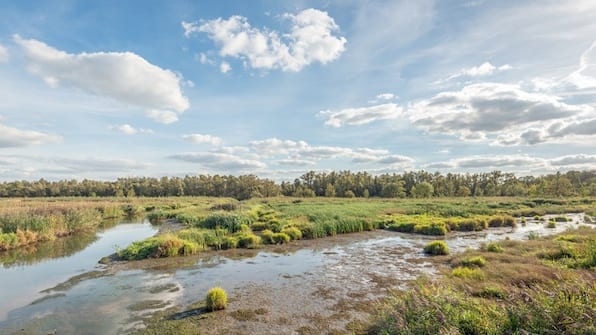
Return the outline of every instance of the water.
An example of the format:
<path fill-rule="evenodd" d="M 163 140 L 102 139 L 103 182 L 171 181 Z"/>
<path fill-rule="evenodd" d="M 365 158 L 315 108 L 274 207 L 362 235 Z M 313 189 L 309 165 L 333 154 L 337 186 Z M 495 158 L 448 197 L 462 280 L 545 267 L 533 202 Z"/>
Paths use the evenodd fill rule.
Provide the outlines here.
<path fill-rule="evenodd" d="M 49 294 L 40 292 L 58 284 L 72 277 L 99 268 L 98 260 L 114 252 L 117 246 L 125 246 L 136 240 L 145 238 L 154 235 L 156 230 L 149 222 L 142 223 L 131 223 L 121 224 L 109 229 L 97 233 L 80 235 L 59 239 L 42 244 L 33 251 L 29 252 L 23 261 L 16 261 L 13 256 L 16 251 L 11 254 L 3 255 L 3 268 L 0 268 L 0 321 L 6 320 L 9 311 L 45 297 Z"/>
<path fill-rule="evenodd" d="M 355 292 L 370 297 L 380 297 L 388 286 L 398 287 L 422 274 L 434 273 L 434 269 L 421 252 L 422 246 L 433 238 L 395 233 L 386 231 L 339 236 L 332 239 L 317 240 L 316 245 L 292 252 L 280 253 L 260 251 L 247 258 L 233 259 L 217 255 L 203 258 L 189 264 L 171 268 L 166 260 L 160 270 L 129 270 L 76 282 L 72 286 L 42 294 L 38 292 L 70 277 L 97 268 L 96 261 L 113 251 L 114 243 L 124 247 L 129 241 L 141 239 L 143 234 L 151 235 L 154 231 L 149 224 L 121 225 L 102 233 L 98 240 L 82 251 L 68 257 L 0 270 L 0 288 L 16 287 L 15 290 L 3 290 L 0 294 L 3 317 L 0 327 L 10 334 L 24 328 L 41 334 L 56 331 L 61 334 L 112 334 L 127 333 L 142 326 L 142 318 L 158 310 L 173 306 L 185 306 L 202 299 L 209 288 L 220 285 L 239 300 L 248 301 L 255 298 L 250 292 L 264 289 L 268 292 L 283 292 L 283 299 L 272 297 L 272 309 L 324 314 L 329 311 L 331 304 L 324 292 L 331 292 L 339 299 L 353 296 Z M 529 231 L 544 235 L 553 234 L 575 226 L 583 217 L 578 214 L 569 214 L 572 222 L 558 223 L 556 229 L 546 229 L 543 222 L 529 221 L 525 227 L 492 229 L 482 232 L 453 234 L 446 242 L 455 252 L 478 247 L 481 243 L 509 238 L 517 240 L 526 239 Z"/>

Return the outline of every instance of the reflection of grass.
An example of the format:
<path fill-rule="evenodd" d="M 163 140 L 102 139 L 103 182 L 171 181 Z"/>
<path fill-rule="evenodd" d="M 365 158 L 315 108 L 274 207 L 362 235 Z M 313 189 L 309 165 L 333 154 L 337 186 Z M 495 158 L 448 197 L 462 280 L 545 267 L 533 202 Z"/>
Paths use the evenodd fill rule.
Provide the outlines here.
<path fill-rule="evenodd" d="M 579 271 L 574 268 L 593 269 L 596 265 L 596 230 L 581 227 L 579 231 L 553 238 L 520 242 L 508 241 L 503 242 L 505 248 L 501 254 L 480 250 L 470 250 L 461 255 L 454 256 L 450 263 L 456 266 L 463 260 L 470 260 L 479 257 L 486 259 L 486 264 L 482 269 L 457 267 L 447 276 L 435 281 L 420 279 L 411 290 L 393 293 L 368 329 L 368 334 L 518 334 L 525 333 L 548 334 L 591 334 L 596 332 L 596 325 L 593 320 L 596 297 L 596 288 L 593 284 L 593 273 L 589 271 Z"/>

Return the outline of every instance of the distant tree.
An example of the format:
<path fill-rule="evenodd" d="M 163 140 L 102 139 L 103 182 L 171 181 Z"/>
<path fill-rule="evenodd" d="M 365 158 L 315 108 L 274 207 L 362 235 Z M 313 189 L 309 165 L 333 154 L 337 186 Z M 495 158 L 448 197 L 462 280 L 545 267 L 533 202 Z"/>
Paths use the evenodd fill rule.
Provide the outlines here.
<path fill-rule="evenodd" d="M 413 187 L 411 192 L 415 198 L 424 198 L 431 197 L 433 194 L 434 190 L 432 185 L 428 182 L 422 182 Z"/>
<path fill-rule="evenodd" d="M 470 196 L 471 192 L 469 188 L 465 186 L 461 185 L 462 186 L 459 186 L 457 190 L 456 195 L 462 197 L 466 197 Z"/>
<path fill-rule="evenodd" d="M 325 197 L 335 197 L 336 193 L 335 191 L 335 187 L 331 184 L 327 184 L 327 185 L 325 189 Z"/>

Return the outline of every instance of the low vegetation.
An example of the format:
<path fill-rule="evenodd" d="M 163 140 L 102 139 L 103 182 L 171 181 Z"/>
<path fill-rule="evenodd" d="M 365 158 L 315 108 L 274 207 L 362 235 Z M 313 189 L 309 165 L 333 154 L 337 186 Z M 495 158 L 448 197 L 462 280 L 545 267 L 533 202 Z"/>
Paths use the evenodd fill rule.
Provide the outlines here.
<path fill-rule="evenodd" d="M 219 287 L 214 287 L 209 290 L 206 297 L 206 308 L 212 311 L 222 310 L 227 308 L 227 293 L 223 288 Z"/>
<path fill-rule="evenodd" d="M 423 250 L 425 254 L 436 256 L 437 255 L 448 255 L 449 253 L 449 249 L 447 245 L 444 241 L 433 241 L 425 245 Z"/>
<path fill-rule="evenodd" d="M 596 265 L 596 231 L 588 228 L 581 228 L 555 237 L 519 242 L 505 241 L 502 253 L 492 253 L 485 249 L 467 251 L 463 254 L 454 256 L 448 262 L 452 267 L 444 270 L 445 275 L 435 280 L 420 278 L 408 291 L 396 291 L 385 302 L 367 330 L 368 334 L 568 334 L 596 334 L 596 290 L 594 269 Z"/>

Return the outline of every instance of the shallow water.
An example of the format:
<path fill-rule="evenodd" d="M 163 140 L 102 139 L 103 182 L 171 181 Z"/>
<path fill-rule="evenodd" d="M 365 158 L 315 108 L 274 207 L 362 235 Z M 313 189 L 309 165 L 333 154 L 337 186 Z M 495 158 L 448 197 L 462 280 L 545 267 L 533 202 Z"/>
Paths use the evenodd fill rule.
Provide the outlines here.
<path fill-rule="evenodd" d="M 93 246 L 65 259 L 63 264 L 55 265 L 56 260 L 34 265 L 7 269 L 1 271 L 23 271 L 30 281 L 23 285 L 19 275 L 6 276 L 0 272 L 0 287 L 22 286 L 18 293 L 2 291 L 0 301 L 11 301 L 10 306 L 1 306 L 6 318 L 0 324 L 0 328 L 12 333 L 24 328 L 40 334 L 56 330 L 61 334 L 81 334 L 91 329 L 93 334 L 110 334 L 125 333 L 142 326 L 142 318 L 158 310 L 173 306 L 185 306 L 203 298 L 207 290 L 214 286 L 221 286 L 230 292 L 232 299 L 254 301 L 254 305 L 268 304 L 278 310 L 293 310 L 295 326 L 299 326 L 301 317 L 306 318 L 315 313 L 323 315 L 345 300 L 358 296 L 370 299 L 382 296 L 386 289 L 404 285 L 421 274 L 435 272 L 433 267 L 421 252 L 422 246 L 433 238 L 382 231 L 345 235 L 323 240 L 315 247 L 310 246 L 290 253 L 277 253 L 264 250 L 249 258 L 231 259 L 218 255 L 205 258 L 192 264 L 171 269 L 122 271 L 114 274 L 80 281 L 62 291 L 55 290 L 42 295 L 36 292 L 52 287 L 58 281 L 96 268 L 95 261 L 113 251 L 109 247 L 115 244 L 126 245 L 119 237 L 126 235 L 134 240 L 140 239 L 136 232 L 126 233 L 127 225 L 122 225 L 106 232 L 95 244 L 103 244 L 103 253 L 98 250 L 89 251 Z M 486 241 L 506 239 L 519 240 L 526 239 L 529 231 L 548 236 L 574 226 L 584 217 L 579 214 L 569 214 L 572 222 L 558 223 L 555 229 L 545 228 L 544 222 L 528 221 L 525 227 L 492 229 L 482 232 L 452 234 L 446 241 L 455 252 L 477 247 Z M 264 289 L 269 293 L 266 301 L 257 301 L 249 292 Z M 139 229 L 149 234 L 152 228 L 148 224 L 127 226 L 131 229 Z M 46 297 L 33 304 L 29 303 L 39 297 Z M 64 274 L 65 269 L 70 269 L 70 274 Z M 274 292 L 283 292 L 279 297 Z M 282 331 L 273 329 L 271 333 Z"/>
<path fill-rule="evenodd" d="M 125 246 L 136 240 L 152 236 L 157 230 L 147 222 L 141 223 L 129 223 L 121 224 L 97 233 L 80 235 L 59 239 L 42 244 L 19 260 L 15 260 L 14 255 L 2 255 L 4 260 L 3 266 L 0 270 L 0 321 L 6 321 L 8 312 L 48 296 L 41 291 L 52 287 L 72 277 L 98 268 L 99 259 L 114 252 L 116 247 Z"/>

